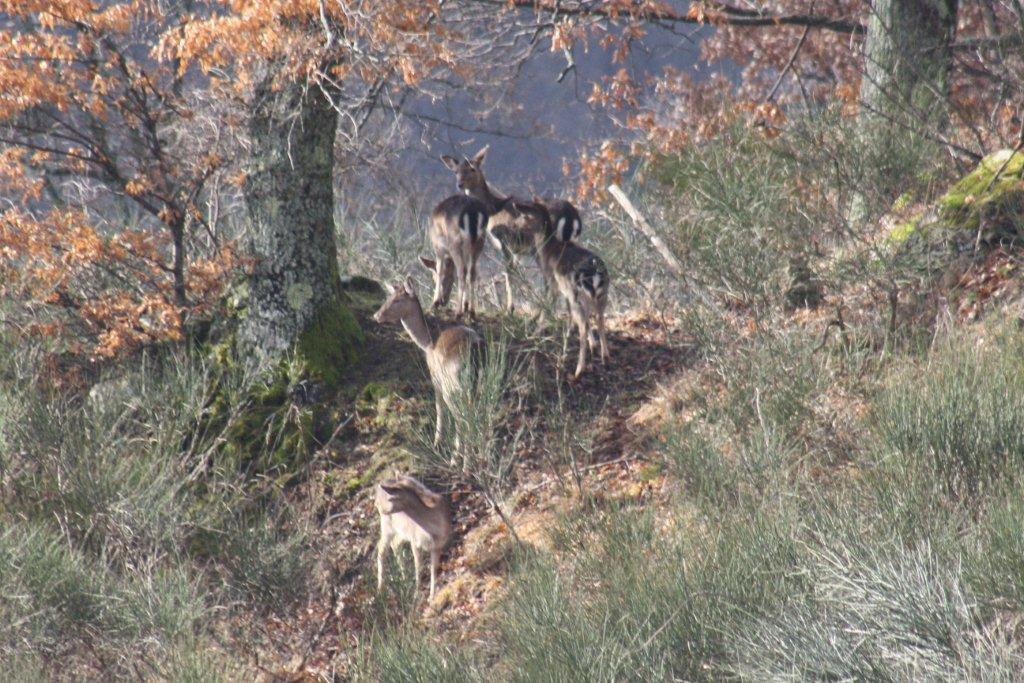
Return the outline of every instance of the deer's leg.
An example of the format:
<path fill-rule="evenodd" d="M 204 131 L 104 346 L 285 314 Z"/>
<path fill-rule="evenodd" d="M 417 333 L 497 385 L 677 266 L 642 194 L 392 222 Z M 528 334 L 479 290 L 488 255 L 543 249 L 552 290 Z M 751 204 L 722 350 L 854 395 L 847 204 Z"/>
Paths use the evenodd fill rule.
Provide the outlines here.
<path fill-rule="evenodd" d="M 421 577 L 420 578 L 421 570 L 421 550 L 414 542 L 411 545 L 413 555 L 415 576 L 414 581 L 415 592 L 418 595 L 420 587 Z"/>
<path fill-rule="evenodd" d="M 447 257 L 445 252 L 435 251 L 434 282 L 434 294 L 432 304 L 432 308 L 437 309 L 443 305 L 444 295 L 442 289 L 444 264 Z"/>
<path fill-rule="evenodd" d="M 460 317 L 466 312 L 468 303 L 467 300 L 467 284 L 466 277 L 467 275 L 465 262 L 461 257 L 454 260 L 454 262 L 459 290 L 458 315 Z"/>
<path fill-rule="evenodd" d="M 603 303 L 599 303 L 597 309 L 597 327 L 599 336 L 601 361 L 604 366 L 608 363 L 608 358 L 605 325 L 605 312 Z"/>
<path fill-rule="evenodd" d="M 579 379 L 586 367 L 588 346 L 588 321 L 586 317 L 580 309 L 578 305 L 574 305 L 572 311 L 572 316 L 577 326 L 579 335 L 579 353 L 577 366 L 573 377 Z"/>
<path fill-rule="evenodd" d="M 430 598 L 433 599 L 435 592 L 436 577 L 439 565 L 440 555 L 440 549 L 432 549 L 431 554 L 430 581 Z"/>
<path fill-rule="evenodd" d="M 377 565 L 377 587 L 379 591 L 383 585 L 383 578 L 384 564 L 386 552 L 390 544 L 390 539 L 386 534 L 382 533 L 377 545 L 376 553 Z"/>
<path fill-rule="evenodd" d="M 506 311 L 511 314 L 514 308 L 510 274 L 514 266 L 514 256 L 508 248 L 502 245 L 502 251 L 504 262 L 504 276 L 506 295 Z"/>
<path fill-rule="evenodd" d="M 477 259 L 475 256 L 471 258 L 469 269 L 469 295 L 470 299 L 469 306 L 469 312 L 471 316 L 475 317 L 476 313 L 477 297 Z"/>
<path fill-rule="evenodd" d="M 588 330 L 587 343 L 588 341 L 589 354 L 591 358 L 595 356 L 598 343 L 598 333 L 594 326 L 589 324 L 594 314 L 593 307 L 588 305 L 584 311 L 584 314 L 588 321 Z"/>

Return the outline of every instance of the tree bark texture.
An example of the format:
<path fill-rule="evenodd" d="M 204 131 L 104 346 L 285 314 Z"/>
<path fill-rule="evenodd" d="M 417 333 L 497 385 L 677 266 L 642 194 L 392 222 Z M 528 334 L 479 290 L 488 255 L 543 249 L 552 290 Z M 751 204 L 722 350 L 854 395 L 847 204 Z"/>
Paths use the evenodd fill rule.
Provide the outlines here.
<path fill-rule="evenodd" d="M 872 4 L 865 43 L 865 69 L 860 94 L 864 125 L 885 137 L 906 132 L 905 125 L 941 126 L 946 120 L 948 83 L 957 18 L 958 0 L 875 0 Z"/>
<path fill-rule="evenodd" d="M 256 260 L 250 282 L 249 307 L 240 331 L 241 342 L 266 357 L 278 357 L 296 347 L 297 342 L 327 307 L 340 306 L 332 186 L 333 154 L 337 114 L 317 84 L 286 83 L 274 89 L 272 69 L 257 87 L 249 128 L 251 148 L 244 191 L 252 232 L 252 250 Z M 346 344 L 349 340 L 337 339 L 328 343 Z"/>

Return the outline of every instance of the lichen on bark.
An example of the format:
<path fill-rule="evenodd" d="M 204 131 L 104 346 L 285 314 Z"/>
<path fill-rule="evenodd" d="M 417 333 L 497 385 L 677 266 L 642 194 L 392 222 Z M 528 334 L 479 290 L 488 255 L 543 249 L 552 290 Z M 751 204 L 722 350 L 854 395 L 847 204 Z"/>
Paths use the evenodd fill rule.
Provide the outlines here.
<path fill-rule="evenodd" d="M 269 66 L 255 90 L 249 130 L 251 144 L 244 191 L 251 226 L 252 250 L 255 261 L 249 284 L 249 304 L 239 332 L 239 343 L 269 365 L 292 353 L 316 379 L 334 385 L 347 364 L 352 362 L 363 335 L 341 292 L 335 238 L 333 183 L 333 148 L 338 114 L 318 85 L 299 82 L 282 82 L 273 64 Z"/>

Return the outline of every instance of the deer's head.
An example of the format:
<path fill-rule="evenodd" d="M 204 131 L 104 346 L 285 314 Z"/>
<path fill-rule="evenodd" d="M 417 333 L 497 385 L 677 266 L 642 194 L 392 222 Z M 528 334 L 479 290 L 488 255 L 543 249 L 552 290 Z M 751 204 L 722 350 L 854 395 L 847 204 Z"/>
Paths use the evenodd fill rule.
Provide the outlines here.
<path fill-rule="evenodd" d="M 413 314 L 419 305 L 412 278 L 407 276 L 404 282 L 396 286 L 388 285 L 389 295 L 386 300 L 373 316 L 374 320 L 379 323 L 396 323 Z"/>
<path fill-rule="evenodd" d="M 449 155 L 442 155 L 441 160 L 456 176 L 456 185 L 459 191 L 470 194 L 482 189 L 485 184 L 485 180 L 482 169 L 482 165 L 488 150 L 487 145 L 470 158 L 464 157 L 461 161 Z"/>
<path fill-rule="evenodd" d="M 414 512 L 424 508 L 433 509 L 438 507 L 443 501 L 443 497 L 439 494 L 432 492 L 416 479 L 404 475 L 400 475 L 377 484 L 376 505 L 382 514 L 391 514 L 399 512 Z"/>

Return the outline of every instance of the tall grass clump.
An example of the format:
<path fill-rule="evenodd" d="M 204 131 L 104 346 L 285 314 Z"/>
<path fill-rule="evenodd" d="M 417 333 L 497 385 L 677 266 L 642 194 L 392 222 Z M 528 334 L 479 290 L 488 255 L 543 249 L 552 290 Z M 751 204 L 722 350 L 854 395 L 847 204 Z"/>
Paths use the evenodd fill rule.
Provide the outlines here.
<path fill-rule="evenodd" d="M 494 679 L 482 674 L 466 648 L 457 648 L 439 642 L 412 623 L 377 631 L 359 651 L 353 680 L 386 683 L 436 683 L 440 681 L 456 683 L 468 683 Z"/>
<path fill-rule="evenodd" d="M 969 500 L 985 492 L 998 482 L 1019 481 L 1024 471 L 1024 342 L 1019 335 L 1001 329 L 980 340 L 967 334 L 956 336 L 932 354 L 926 364 L 897 369 L 888 379 L 874 405 L 873 414 L 882 448 L 898 456 L 896 465 L 935 483 L 942 491 L 958 499 Z"/>
<path fill-rule="evenodd" d="M 789 511 L 773 507 L 724 517 L 705 528 L 676 514 L 613 508 L 570 523 L 556 533 L 557 545 L 567 548 L 561 564 L 545 556 L 526 560 L 515 570 L 498 622 L 503 667 L 507 667 L 513 681 L 718 680 L 728 657 L 725 633 L 747 627 L 749 620 L 786 600 L 800 585 L 792 572 L 800 553 L 794 542 L 795 519 Z"/>
<path fill-rule="evenodd" d="M 198 434 L 214 382 L 206 363 L 185 353 L 162 352 L 140 357 L 132 368 L 113 371 L 86 396 L 55 392 L 40 380 L 33 349 L 11 345 L 0 359 L 0 467 L 4 481 L 0 510 L 0 659 L 42 664 L 47 677 L 109 679 L 162 676 L 179 671 L 183 679 L 216 680 L 215 660 L 198 651 L 211 616 L 244 602 L 247 609 L 277 610 L 301 597 L 309 566 L 290 516 L 249 491 L 236 467 L 220 466 L 215 455 L 221 434 Z"/>
<path fill-rule="evenodd" d="M 1024 610 L 1024 484 L 1018 482 L 1010 490 L 988 502 L 979 517 L 976 538 L 968 539 L 965 566 L 965 573 L 973 589 L 986 600 L 989 605 L 998 609 Z"/>
<path fill-rule="evenodd" d="M 941 680 L 1015 680 L 1020 674 L 1024 661 L 998 625 L 984 622 L 979 603 L 969 590 L 960 566 L 941 557 L 926 543 L 910 548 L 894 543 L 862 543 L 850 538 L 812 549 L 805 572 L 814 589 L 768 618 L 762 618 L 746 629 L 729 632 L 738 663 L 733 673 L 752 680 L 877 680 L 900 681 Z"/>
<path fill-rule="evenodd" d="M 445 410 L 452 438 L 438 449 L 424 447 L 419 460 L 426 470 L 450 479 L 464 479 L 480 492 L 492 507 L 505 517 L 500 501 L 511 485 L 516 447 L 522 436 L 522 428 L 513 424 L 510 418 L 514 413 L 512 405 L 516 400 L 522 377 L 522 362 L 512 354 L 509 337 L 502 334 L 488 339 L 463 370 L 463 375 Z"/>

